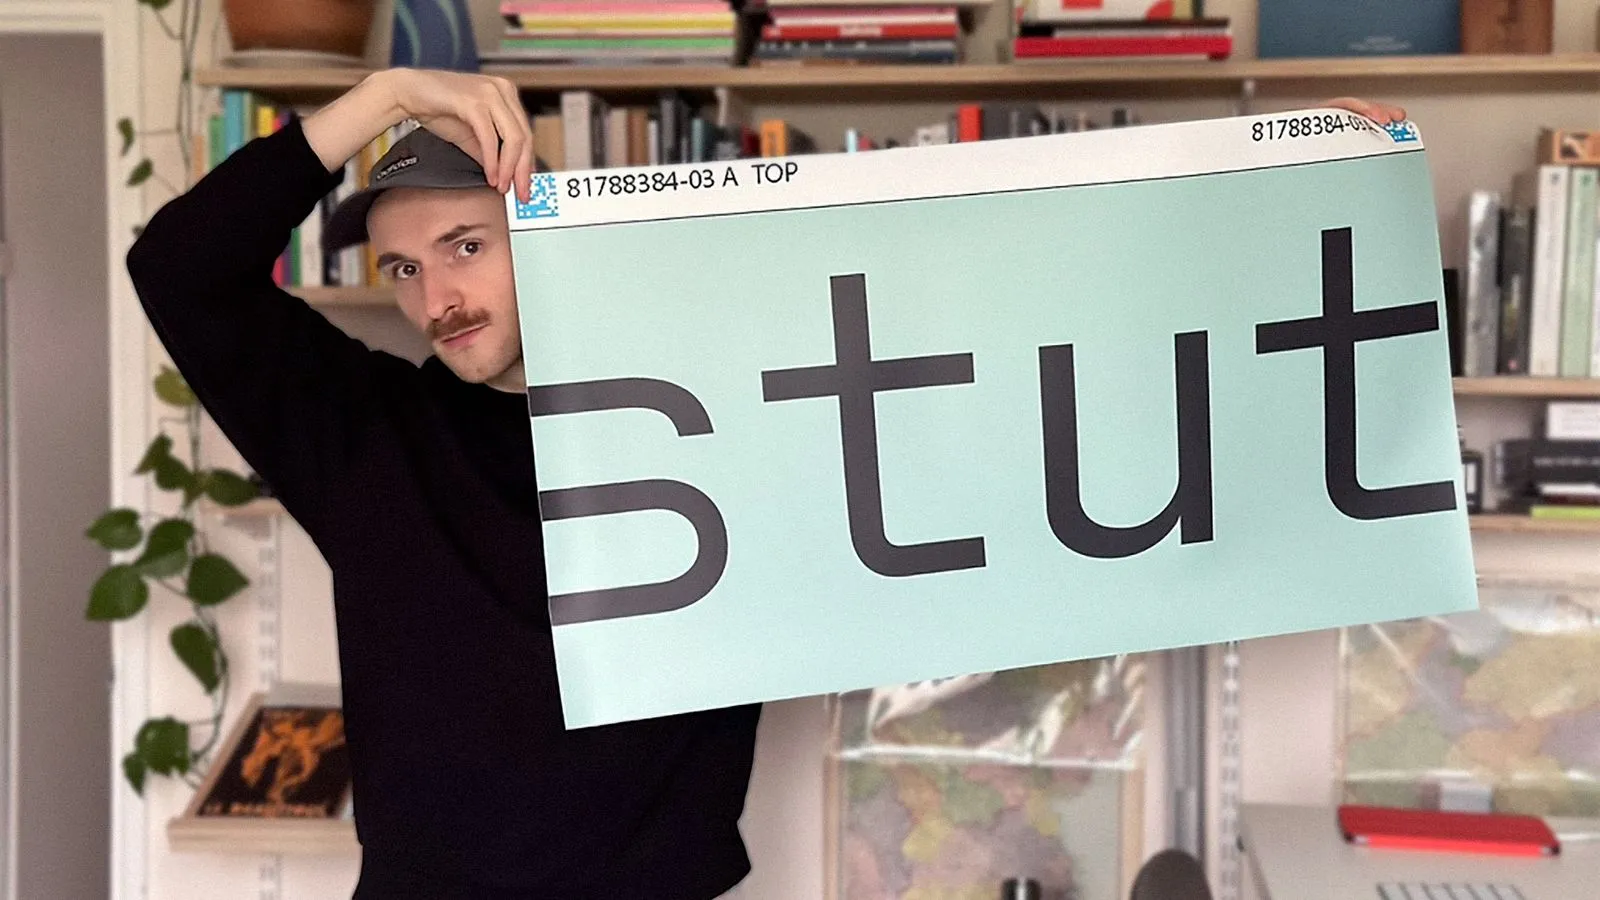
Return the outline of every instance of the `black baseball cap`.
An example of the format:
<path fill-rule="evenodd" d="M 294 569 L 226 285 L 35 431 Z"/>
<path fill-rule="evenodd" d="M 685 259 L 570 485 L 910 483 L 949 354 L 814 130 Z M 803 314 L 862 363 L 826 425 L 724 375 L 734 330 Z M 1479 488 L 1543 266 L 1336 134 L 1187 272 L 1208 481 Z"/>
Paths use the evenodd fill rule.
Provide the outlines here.
<path fill-rule="evenodd" d="M 368 241 L 367 216 L 372 205 L 383 192 L 395 188 L 453 189 L 491 187 L 481 166 L 460 147 L 419 126 L 396 142 L 374 165 L 369 174 L 368 186 L 350 195 L 340 203 L 324 226 L 323 250 L 330 253 Z"/>

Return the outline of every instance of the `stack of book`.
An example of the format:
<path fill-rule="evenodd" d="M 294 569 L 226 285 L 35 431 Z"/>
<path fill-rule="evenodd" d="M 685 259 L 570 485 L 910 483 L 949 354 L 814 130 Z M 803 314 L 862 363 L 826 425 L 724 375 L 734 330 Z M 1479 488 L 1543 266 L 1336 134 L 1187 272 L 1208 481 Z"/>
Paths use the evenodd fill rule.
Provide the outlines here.
<path fill-rule="evenodd" d="M 1538 518 L 1573 518 L 1600 519 L 1600 401 L 1586 400 L 1548 401 L 1543 411 L 1542 424 L 1538 437 L 1504 440 L 1496 442 L 1494 470 L 1497 483 L 1506 491 L 1507 501 L 1500 509 L 1505 512 L 1523 512 Z"/>
<path fill-rule="evenodd" d="M 861 3 L 848 0 L 767 0 L 766 5 L 750 7 L 753 15 L 765 15 L 750 60 L 751 65 L 868 64 L 909 63 L 949 64 L 960 61 L 962 28 L 958 6 L 951 5 Z"/>
<path fill-rule="evenodd" d="M 1014 10 L 1017 18 L 1013 49 L 1014 60 L 1023 62 L 1071 60 L 1075 61 L 1184 60 L 1223 60 L 1232 56 L 1233 44 L 1230 23 L 1227 18 L 1206 18 L 1202 11 L 1203 0 L 1165 0 L 1153 3 L 1149 0 L 1019 0 Z"/>
<path fill-rule="evenodd" d="M 492 61 L 549 64 L 639 65 L 654 64 L 724 64 L 733 61 L 736 48 L 737 16 L 724 0 L 509 0 L 499 7 L 507 26 L 497 53 L 487 55 Z"/>
<path fill-rule="evenodd" d="M 1461 331 L 1461 373 L 1466 376 L 1527 375 L 1542 377 L 1600 377 L 1600 199 L 1600 131 L 1549 128 L 1540 131 L 1535 160 L 1512 178 L 1507 190 L 1475 190 L 1467 202 L 1468 240 Z"/>

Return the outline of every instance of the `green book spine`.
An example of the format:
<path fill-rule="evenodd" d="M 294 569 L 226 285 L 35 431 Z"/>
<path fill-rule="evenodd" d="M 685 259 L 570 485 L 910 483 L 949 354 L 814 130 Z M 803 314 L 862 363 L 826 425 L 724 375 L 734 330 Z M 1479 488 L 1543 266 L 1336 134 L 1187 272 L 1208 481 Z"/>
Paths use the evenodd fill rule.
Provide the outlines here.
<path fill-rule="evenodd" d="M 1567 224 L 1559 374 L 1564 377 L 1588 377 L 1590 366 L 1596 244 L 1596 207 L 1600 192 L 1600 170 L 1586 167 L 1574 167 L 1572 175 Z"/>
<path fill-rule="evenodd" d="M 208 171 L 216 167 L 222 160 L 225 154 L 226 145 L 224 117 L 220 114 L 211 114 L 208 123 Z"/>
<path fill-rule="evenodd" d="M 1529 513 L 1532 518 L 1553 519 L 1600 519 L 1600 506 L 1574 505 L 1534 505 L 1529 508 Z"/>

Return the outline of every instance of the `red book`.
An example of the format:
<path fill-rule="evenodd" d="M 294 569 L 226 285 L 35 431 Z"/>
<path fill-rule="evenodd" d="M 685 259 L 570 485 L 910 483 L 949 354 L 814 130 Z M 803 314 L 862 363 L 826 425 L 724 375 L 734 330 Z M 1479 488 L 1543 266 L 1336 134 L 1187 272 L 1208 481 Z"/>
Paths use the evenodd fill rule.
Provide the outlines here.
<path fill-rule="evenodd" d="M 957 137 L 958 142 L 978 141 L 982 139 L 982 107 L 976 104 L 969 104 L 959 107 L 958 112 L 957 124 L 958 128 Z"/>
<path fill-rule="evenodd" d="M 1159 56 L 1202 56 L 1217 60 L 1229 58 L 1232 50 L 1232 38 L 1228 35 L 1192 35 L 1167 37 L 1095 37 L 1018 37 L 1014 43 L 1015 56 L 1020 59 L 1033 58 Z"/>
<path fill-rule="evenodd" d="M 1559 853 L 1560 842 L 1542 818 L 1523 815 L 1468 813 L 1350 805 L 1338 807 L 1339 829 L 1347 841 L 1375 848 L 1511 856 L 1547 856 Z"/>

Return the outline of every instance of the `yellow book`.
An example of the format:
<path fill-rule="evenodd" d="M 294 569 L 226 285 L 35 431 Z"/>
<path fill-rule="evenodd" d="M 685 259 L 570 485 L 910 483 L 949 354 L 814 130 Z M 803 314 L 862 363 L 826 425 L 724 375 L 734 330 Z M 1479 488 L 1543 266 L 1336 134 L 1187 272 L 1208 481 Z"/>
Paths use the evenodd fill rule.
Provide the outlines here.
<path fill-rule="evenodd" d="M 274 105 L 265 103 L 256 103 L 256 137 L 263 137 L 271 135 L 276 129 L 277 110 Z"/>

